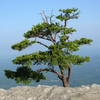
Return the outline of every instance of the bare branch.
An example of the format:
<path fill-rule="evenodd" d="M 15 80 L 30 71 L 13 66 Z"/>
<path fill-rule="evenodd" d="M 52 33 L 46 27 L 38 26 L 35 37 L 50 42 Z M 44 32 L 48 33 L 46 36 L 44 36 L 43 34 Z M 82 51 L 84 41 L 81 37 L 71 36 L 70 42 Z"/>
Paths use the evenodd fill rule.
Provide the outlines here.
<path fill-rule="evenodd" d="M 44 22 L 49 23 L 48 20 L 47 14 L 46 16 L 44 9 L 40 14 Z"/>
<path fill-rule="evenodd" d="M 48 19 L 47 15 L 46 15 L 44 10 L 43 9 L 43 14 L 47 23 L 48 23 Z"/>
<path fill-rule="evenodd" d="M 51 14 L 49 18 L 50 24 L 52 24 L 52 18 L 54 17 L 53 12 L 53 11 L 52 9 Z"/>
<path fill-rule="evenodd" d="M 50 24 L 52 24 L 52 17 L 55 15 L 51 15 L 50 18 Z"/>
<path fill-rule="evenodd" d="M 42 11 L 40 14 L 42 18 L 43 22 L 45 22 L 45 20 L 43 16 Z"/>

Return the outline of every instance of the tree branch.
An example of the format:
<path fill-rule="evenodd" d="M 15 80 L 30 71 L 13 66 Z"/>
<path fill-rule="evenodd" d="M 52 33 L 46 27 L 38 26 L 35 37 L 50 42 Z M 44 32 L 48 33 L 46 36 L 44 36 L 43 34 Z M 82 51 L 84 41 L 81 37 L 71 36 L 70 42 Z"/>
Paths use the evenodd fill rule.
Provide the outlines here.
<path fill-rule="evenodd" d="M 67 20 L 65 20 L 64 25 L 65 28 L 67 25 Z"/>
<path fill-rule="evenodd" d="M 38 41 L 36 42 L 46 47 L 47 48 L 48 48 L 50 47 L 46 45 Z"/>
<path fill-rule="evenodd" d="M 38 36 L 38 37 L 49 41 L 52 42 L 52 40 L 48 38 L 46 38 L 42 36 Z"/>
<path fill-rule="evenodd" d="M 59 68 L 62 75 L 64 76 L 64 71 L 59 64 Z"/>
<path fill-rule="evenodd" d="M 45 20 L 42 13 L 40 13 L 41 16 L 43 21 L 45 22 Z"/>
<path fill-rule="evenodd" d="M 44 22 L 48 23 L 48 17 L 46 15 L 44 10 L 39 14 L 41 15 Z"/>
<path fill-rule="evenodd" d="M 46 14 L 45 15 L 45 11 L 43 11 L 43 14 L 45 18 L 45 20 L 48 24 L 48 18 Z"/>
<path fill-rule="evenodd" d="M 51 41 L 55 44 L 56 41 L 55 38 L 53 38 L 52 34 L 51 37 Z"/>
<path fill-rule="evenodd" d="M 71 73 L 71 69 L 72 68 L 68 67 L 68 73 L 67 82 L 69 82 L 70 77 Z"/>
<path fill-rule="evenodd" d="M 46 71 L 54 73 L 60 77 L 62 77 L 62 73 L 61 75 L 60 73 L 55 71 L 54 69 L 48 68 L 42 68 L 35 71 L 39 72 Z"/>

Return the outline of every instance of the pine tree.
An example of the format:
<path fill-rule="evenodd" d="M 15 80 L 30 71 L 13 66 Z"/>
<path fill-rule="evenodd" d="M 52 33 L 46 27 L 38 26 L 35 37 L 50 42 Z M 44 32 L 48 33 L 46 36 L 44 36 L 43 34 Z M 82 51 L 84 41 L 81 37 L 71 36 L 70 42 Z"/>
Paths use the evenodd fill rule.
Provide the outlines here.
<path fill-rule="evenodd" d="M 72 34 L 76 32 L 76 29 L 72 28 L 73 27 L 68 27 L 68 21 L 72 19 L 77 19 L 79 16 L 79 10 L 74 8 L 70 9 L 60 9 L 59 12 L 61 14 L 57 15 L 48 17 L 44 13 L 40 14 L 42 15 L 43 22 L 40 23 L 33 26 L 32 27 L 30 30 L 23 34 L 25 39 L 22 41 L 13 45 L 12 48 L 12 49 L 20 51 L 32 45 L 39 44 L 45 47 L 46 49 L 44 52 L 40 47 L 40 51 L 35 53 L 27 54 L 20 56 L 16 57 L 13 61 L 13 63 L 19 65 L 19 66 L 16 70 L 16 71 L 9 70 L 5 70 L 5 75 L 9 78 L 16 80 L 16 82 L 26 83 L 30 83 L 32 80 L 36 80 L 36 82 L 40 82 L 38 81 L 47 79 L 43 72 L 51 72 L 57 75 L 57 76 L 62 82 L 64 87 L 67 87 L 69 84 L 69 82 L 71 71 L 72 66 L 77 65 L 79 65 L 90 60 L 90 57 L 86 56 L 86 57 L 81 56 L 74 53 L 75 52 L 79 50 L 80 50 L 80 46 L 84 45 L 89 44 L 93 41 L 92 40 L 87 38 L 81 38 L 78 40 L 71 40 L 71 38 Z M 32 70 L 32 67 L 34 67 L 34 65 L 41 65 L 41 68 L 37 70 Z M 42 40 L 49 41 L 47 46 L 44 42 L 39 40 L 39 38 Z M 46 68 L 42 68 L 43 64 L 44 65 L 48 66 Z"/>

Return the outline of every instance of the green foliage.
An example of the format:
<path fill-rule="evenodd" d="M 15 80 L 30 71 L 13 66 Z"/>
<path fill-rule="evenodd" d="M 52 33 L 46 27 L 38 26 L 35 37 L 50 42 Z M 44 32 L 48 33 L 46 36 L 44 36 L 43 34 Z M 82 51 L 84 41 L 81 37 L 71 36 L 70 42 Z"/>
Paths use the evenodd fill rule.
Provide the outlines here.
<path fill-rule="evenodd" d="M 89 44 L 94 40 L 86 38 L 82 38 L 79 40 L 75 40 L 74 42 L 79 45 Z"/>
<path fill-rule="evenodd" d="M 34 53 L 21 56 L 17 57 L 15 57 L 17 58 L 13 60 L 14 65 L 15 64 L 23 65 L 27 65 L 30 64 L 28 65 L 32 64 L 32 62 L 35 64 L 46 63 L 48 59 L 49 52 L 37 52 L 39 53 Z"/>
<path fill-rule="evenodd" d="M 73 8 L 71 9 L 62 9 L 58 10 L 62 13 L 56 17 L 58 19 L 62 21 L 73 19 L 78 18 L 79 13 L 78 9 Z"/>
<path fill-rule="evenodd" d="M 34 71 L 30 68 L 29 67 L 25 67 L 21 66 L 23 67 L 18 67 L 16 71 L 6 70 L 5 71 L 5 76 L 6 74 L 7 78 L 10 78 L 16 80 L 17 83 L 22 83 L 26 84 L 31 83 L 32 80 L 36 80 L 36 82 L 39 82 L 41 79 L 44 80 L 46 79 L 42 73 L 37 73 L 39 72 Z"/>
<path fill-rule="evenodd" d="M 19 51 L 26 48 L 31 45 L 37 42 L 35 41 L 31 41 L 26 39 L 24 40 L 19 43 L 13 45 L 12 48 L 12 49 L 16 50 L 20 50 Z"/>
<path fill-rule="evenodd" d="M 90 57 L 86 56 L 87 57 L 83 57 L 78 55 L 70 55 L 66 57 L 66 60 L 69 60 L 69 62 L 76 65 L 80 65 L 82 63 L 90 61 Z"/>
<path fill-rule="evenodd" d="M 68 69 L 70 66 L 75 65 L 79 65 L 85 62 L 91 61 L 90 60 L 89 56 L 83 57 L 79 55 L 75 55 L 74 51 L 75 52 L 79 50 L 80 50 L 80 46 L 84 45 L 89 44 L 93 41 L 92 40 L 87 38 L 80 38 L 82 39 L 72 41 L 70 38 L 73 35 L 69 35 L 76 32 L 76 29 L 68 27 L 67 24 L 68 20 L 78 18 L 79 14 L 79 10 L 74 8 L 70 9 L 60 9 L 60 14 L 54 17 L 57 19 L 55 21 L 43 22 L 33 26 L 32 27 L 30 30 L 25 33 L 24 34 L 25 41 L 24 39 L 23 41 L 13 45 L 12 48 L 12 49 L 17 50 L 22 50 L 32 45 L 33 44 L 37 43 L 47 48 L 47 50 L 46 51 L 42 51 L 41 47 L 40 49 L 41 51 L 16 57 L 13 61 L 13 63 L 19 65 L 23 67 L 18 67 L 16 71 L 14 71 L 6 70 L 5 73 L 8 78 L 14 79 L 17 81 L 15 82 L 27 83 L 31 82 L 33 80 L 39 81 L 42 79 L 46 79 L 43 74 L 42 71 L 52 72 L 57 74 L 58 76 L 57 70 L 53 67 L 57 66 L 61 71 L 64 70 Z M 33 71 L 31 68 L 31 66 L 36 65 L 47 65 L 47 69 L 40 70 L 40 72 L 36 71 L 37 70 Z M 37 38 L 40 38 L 45 40 L 51 42 L 51 44 L 47 45 L 42 42 L 44 41 L 37 41 L 36 37 Z M 34 41 L 30 40 L 31 37 L 32 39 L 33 37 Z M 63 75 L 64 73 L 62 72 L 59 74 Z M 52 70 L 49 69 L 51 68 Z M 59 21 L 60 19 L 60 23 Z"/>
<path fill-rule="evenodd" d="M 50 24 L 46 22 L 44 22 L 39 24 L 38 24 L 32 27 L 32 29 L 25 33 L 24 34 L 25 39 L 26 38 L 30 38 L 39 37 L 40 38 L 45 37 L 50 38 L 51 34 L 52 36 L 51 31 L 52 33 L 57 32 L 57 33 L 60 32 L 60 31 L 62 28 L 63 27 L 58 24 L 60 23 L 54 23 Z"/>

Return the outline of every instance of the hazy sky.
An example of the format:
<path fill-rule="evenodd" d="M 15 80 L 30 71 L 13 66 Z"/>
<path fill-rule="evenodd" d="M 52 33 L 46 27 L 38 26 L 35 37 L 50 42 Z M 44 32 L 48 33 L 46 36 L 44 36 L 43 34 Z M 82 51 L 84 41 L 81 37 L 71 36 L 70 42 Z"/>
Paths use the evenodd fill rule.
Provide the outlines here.
<path fill-rule="evenodd" d="M 27 30 L 31 28 L 31 26 L 37 23 L 41 20 L 41 18 L 39 14 L 42 10 L 45 10 L 47 12 L 51 12 L 52 9 L 55 13 L 58 9 L 65 8 L 79 8 L 80 10 L 80 18 L 77 20 L 75 20 L 71 21 L 71 25 L 75 27 L 78 31 L 77 33 L 81 35 L 79 36 L 84 36 L 92 38 L 94 40 L 93 47 L 90 48 L 92 49 L 88 49 L 92 51 L 96 50 L 99 51 L 100 37 L 100 0 L 0 0 L 0 50 L 0 56 L 3 56 L 3 54 L 7 55 L 11 52 L 15 53 L 15 51 L 11 51 L 10 48 L 11 45 L 17 42 L 22 40 L 23 33 L 27 31 Z"/>

